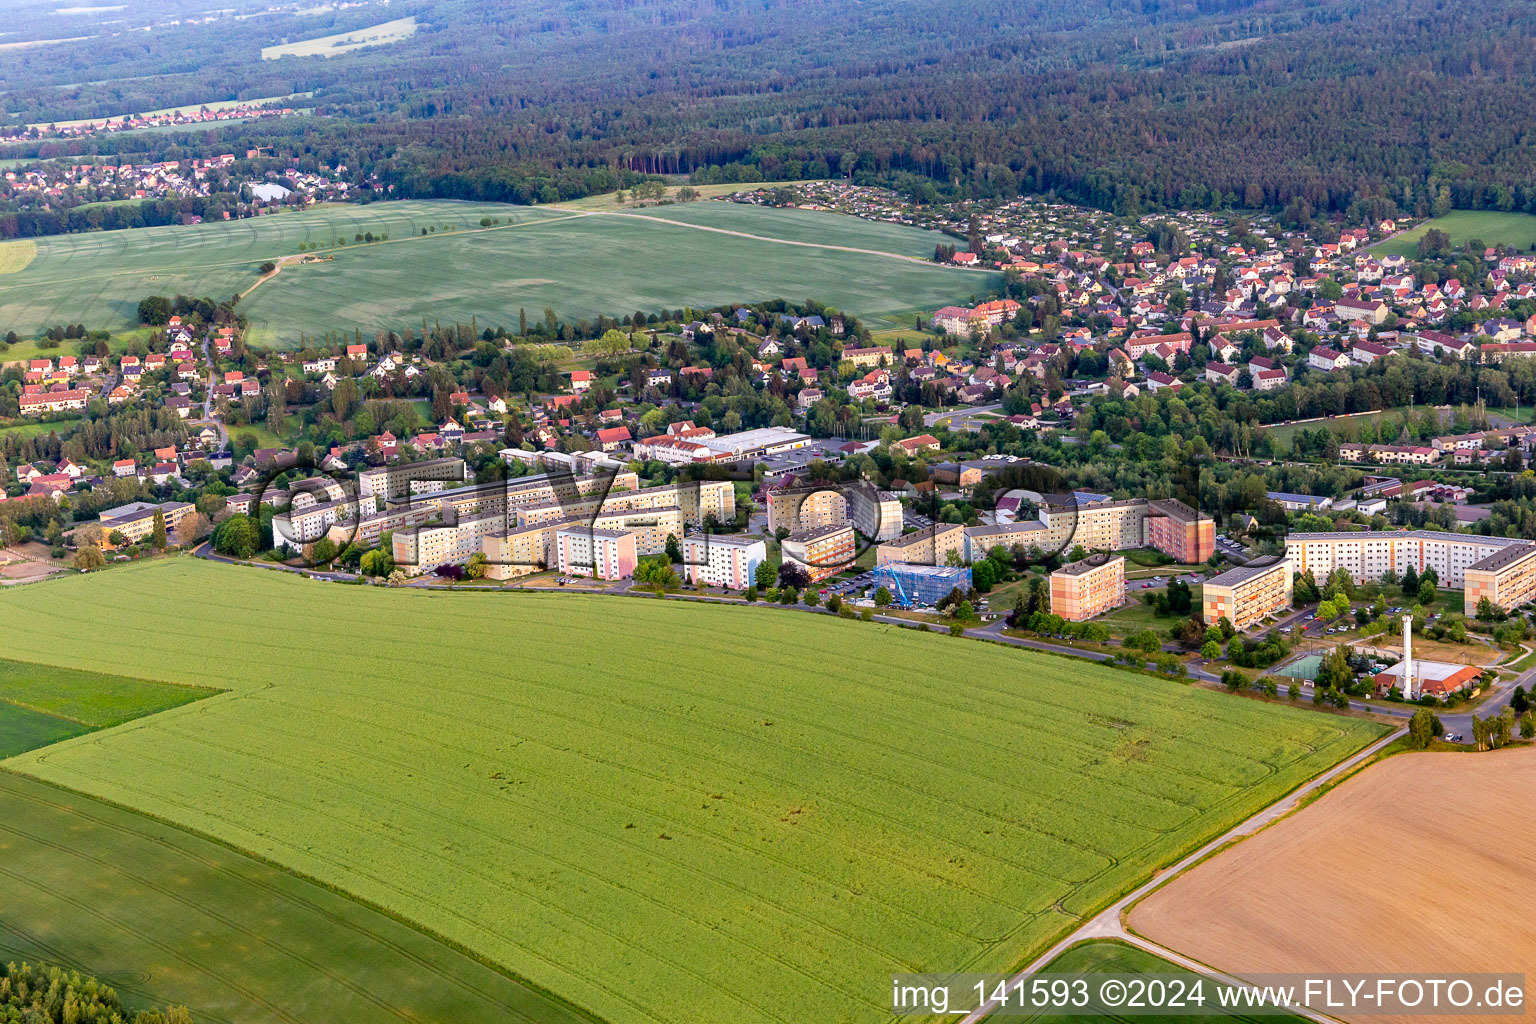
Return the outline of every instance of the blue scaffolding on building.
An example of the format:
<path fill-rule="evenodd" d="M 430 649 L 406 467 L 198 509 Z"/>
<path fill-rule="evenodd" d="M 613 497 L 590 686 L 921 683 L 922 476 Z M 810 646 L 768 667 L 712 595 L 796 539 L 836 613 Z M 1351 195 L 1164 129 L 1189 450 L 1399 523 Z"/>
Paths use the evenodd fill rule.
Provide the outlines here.
<path fill-rule="evenodd" d="M 935 605 L 957 587 L 963 594 L 972 587 L 972 575 L 969 566 L 934 566 L 921 564 L 888 562 L 876 566 L 872 573 L 875 588 L 883 586 L 891 593 L 894 605 L 907 609 L 915 605 Z"/>

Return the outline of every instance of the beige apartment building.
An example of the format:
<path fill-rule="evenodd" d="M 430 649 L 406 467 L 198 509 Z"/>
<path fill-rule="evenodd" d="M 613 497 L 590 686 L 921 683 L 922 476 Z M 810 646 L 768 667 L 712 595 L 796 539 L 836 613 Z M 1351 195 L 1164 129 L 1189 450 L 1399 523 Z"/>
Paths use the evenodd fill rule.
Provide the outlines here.
<path fill-rule="evenodd" d="M 1061 567 L 1050 574 L 1050 596 L 1052 613 L 1070 621 L 1084 621 L 1121 606 L 1125 600 L 1125 558 L 1099 554 Z"/>
<path fill-rule="evenodd" d="M 1293 571 L 1290 559 L 1282 558 L 1267 564 L 1252 564 L 1231 569 L 1212 578 L 1204 584 L 1202 608 L 1204 622 L 1211 624 L 1224 617 L 1239 631 L 1247 630 L 1267 617 L 1290 609 L 1293 596 Z"/>
<path fill-rule="evenodd" d="M 122 534 L 129 544 L 137 544 L 149 538 L 153 532 L 154 519 L 156 510 L 160 510 L 167 532 L 175 531 L 187 516 L 196 511 L 196 506 L 190 503 L 178 502 L 153 503 L 140 501 L 106 510 L 100 514 L 99 523 L 106 535 L 103 539 L 105 546 L 111 547 L 110 535 L 114 532 Z"/>
<path fill-rule="evenodd" d="M 880 544 L 877 549 L 876 564 L 883 564 L 889 562 L 920 564 L 934 566 L 945 566 L 952 551 L 963 558 L 965 541 L 965 532 L 963 527 L 953 524 L 935 524 L 924 529 Z"/>
<path fill-rule="evenodd" d="M 1466 568 L 1464 589 L 1464 613 L 1470 617 L 1475 615 L 1477 606 L 1484 597 L 1508 612 L 1536 599 L 1536 543 L 1509 546 Z"/>
<path fill-rule="evenodd" d="M 495 531 L 482 538 L 482 549 L 487 559 L 487 578 L 505 580 L 538 572 L 558 562 L 554 535 L 563 527 L 586 522 L 578 517 L 562 518 Z"/>
<path fill-rule="evenodd" d="M 793 534 L 831 526 L 840 526 L 848 521 L 848 502 L 836 485 L 812 484 L 772 489 L 767 494 L 768 520 L 769 532 L 776 534 L 781 529 Z"/>
<path fill-rule="evenodd" d="M 471 556 L 482 551 L 482 538 L 506 529 L 505 514 L 492 512 L 465 517 L 452 525 L 423 526 L 398 530 L 392 534 L 392 557 L 396 564 L 412 575 L 431 571 L 445 564 L 465 565 Z"/>
<path fill-rule="evenodd" d="M 467 467 L 461 458 L 443 458 L 410 463 L 396 463 L 364 470 L 358 474 L 358 492 L 360 499 L 372 496 L 383 501 L 395 500 L 419 493 L 432 493 L 447 489 L 447 484 L 465 481 Z"/>

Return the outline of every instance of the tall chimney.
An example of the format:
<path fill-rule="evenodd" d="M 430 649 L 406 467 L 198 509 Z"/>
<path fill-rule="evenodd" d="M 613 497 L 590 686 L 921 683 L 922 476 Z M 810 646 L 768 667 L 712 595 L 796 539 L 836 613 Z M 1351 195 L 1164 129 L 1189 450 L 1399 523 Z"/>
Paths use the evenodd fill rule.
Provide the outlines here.
<path fill-rule="evenodd" d="M 1403 617 L 1403 635 L 1404 653 L 1402 679 L 1402 695 L 1405 700 L 1413 700 L 1413 665 L 1411 639 L 1412 615 L 1406 613 Z"/>

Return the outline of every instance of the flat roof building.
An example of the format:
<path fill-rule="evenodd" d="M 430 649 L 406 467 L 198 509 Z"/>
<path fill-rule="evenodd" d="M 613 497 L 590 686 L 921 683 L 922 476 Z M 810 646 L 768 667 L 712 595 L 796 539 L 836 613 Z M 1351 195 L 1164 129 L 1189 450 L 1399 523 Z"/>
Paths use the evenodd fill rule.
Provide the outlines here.
<path fill-rule="evenodd" d="M 969 591 L 972 585 L 971 571 L 968 567 L 887 562 L 878 565 L 873 571 L 873 583 L 876 588 L 884 587 L 891 593 L 894 605 L 905 608 L 921 605 L 933 606 L 957 588 L 963 593 Z"/>
<path fill-rule="evenodd" d="M 1050 597 L 1052 613 L 1070 621 L 1078 622 L 1087 620 L 1123 605 L 1125 598 L 1125 558 L 1098 554 L 1061 567 L 1050 574 Z"/>
<path fill-rule="evenodd" d="M 797 565 L 806 571 L 813 582 L 829 577 L 852 565 L 856 557 L 856 536 L 851 525 L 844 524 L 821 527 L 787 537 L 780 546 L 784 562 Z"/>
<path fill-rule="evenodd" d="M 1289 559 L 1257 560 L 1248 565 L 1231 569 L 1205 582 L 1202 595 L 1202 614 L 1204 623 L 1212 624 L 1224 617 L 1239 631 L 1250 629 L 1268 617 L 1291 608 L 1293 596 L 1293 570 Z"/>
<path fill-rule="evenodd" d="M 761 539 L 742 535 L 722 535 L 694 534 L 683 539 L 682 546 L 685 579 L 690 583 L 744 590 L 754 585 L 756 569 L 767 559 L 766 545 Z"/>
<path fill-rule="evenodd" d="M 918 531 L 901 536 L 881 544 L 877 548 L 876 563 L 897 562 L 941 566 L 945 565 L 951 551 L 963 557 L 965 540 L 964 528 L 956 524 L 937 523 Z"/>
<path fill-rule="evenodd" d="M 775 534 L 781 529 L 793 534 L 812 529 L 845 524 L 848 520 L 848 502 L 838 484 L 811 484 L 770 489 L 766 495 L 769 531 Z"/>

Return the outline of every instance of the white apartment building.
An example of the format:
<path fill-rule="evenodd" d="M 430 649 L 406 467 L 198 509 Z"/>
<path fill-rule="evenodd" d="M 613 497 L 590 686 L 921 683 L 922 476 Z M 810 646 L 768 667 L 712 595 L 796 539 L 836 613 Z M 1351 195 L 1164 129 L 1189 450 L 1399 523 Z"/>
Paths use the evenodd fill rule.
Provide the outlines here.
<path fill-rule="evenodd" d="M 865 537 L 877 542 L 883 542 L 900 536 L 903 529 L 903 511 L 899 497 L 893 493 L 877 489 L 872 485 L 861 481 L 843 487 L 843 494 L 846 501 L 848 516 L 857 531 Z"/>
<path fill-rule="evenodd" d="M 761 539 L 744 536 L 696 534 L 685 538 L 682 544 L 685 578 L 689 583 L 718 586 L 742 591 L 752 585 L 757 567 L 767 559 L 766 546 Z"/>
<path fill-rule="evenodd" d="M 1465 586 L 1467 570 L 1482 560 L 1513 546 L 1529 546 L 1530 542 L 1518 539 L 1416 530 L 1390 532 L 1293 533 L 1286 538 L 1286 556 L 1298 576 L 1310 570 L 1319 584 L 1336 568 L 1345 568 L 1356 582 L 1376 582 L 1388 571 L 1400 575 L 1410 567 L 1420 574 L 1427 568 L 1434 568 L 1442 588 L 1461 588 Z"/>
<path fill-rule="evenodd" d="M 505 531 L 507 525 L 504 513 L 490 512 L 462 518 L 455 525 L 424 526 L 399 530 L 392 534 L 392 557 L 397 564 L 411 574 L 427 572 L 447 564 L 465 565 L 471 556 L 482 551 L 482 539 L 493 532 Z"/>

